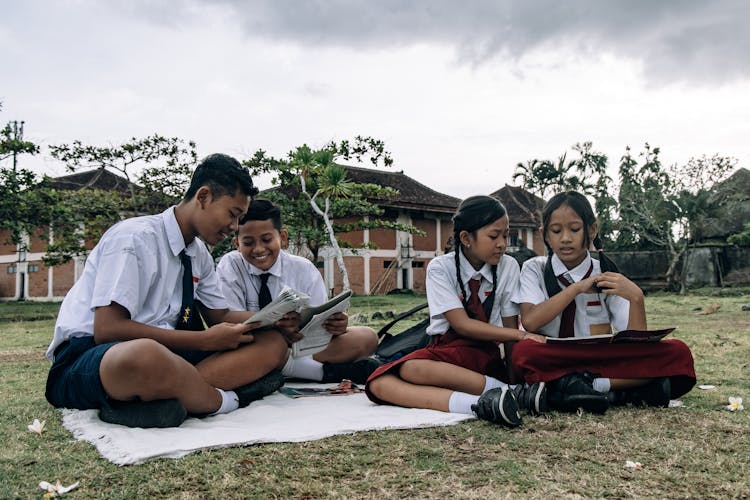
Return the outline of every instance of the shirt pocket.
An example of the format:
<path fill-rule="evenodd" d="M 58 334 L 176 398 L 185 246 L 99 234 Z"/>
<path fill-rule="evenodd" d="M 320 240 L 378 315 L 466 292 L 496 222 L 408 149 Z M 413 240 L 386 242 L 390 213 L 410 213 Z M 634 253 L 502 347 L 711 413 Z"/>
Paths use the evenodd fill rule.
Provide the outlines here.
<path fill-rule="evenodd" d="M 598 335 L 611 334 L 611 325 L 608 311 L 602 299 L 596 294 L 585 294 L 585 303 L 588 326 L 589 326 L 589 334 L 593 336 Z"/>

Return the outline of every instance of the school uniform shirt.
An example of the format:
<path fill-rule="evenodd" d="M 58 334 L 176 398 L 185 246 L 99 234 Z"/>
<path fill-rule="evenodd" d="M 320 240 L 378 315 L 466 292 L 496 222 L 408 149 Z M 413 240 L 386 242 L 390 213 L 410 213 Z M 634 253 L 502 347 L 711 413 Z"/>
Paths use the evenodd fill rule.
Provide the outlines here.
<path fill-rule="evenodd" d="M 321 274 L 312 262 L 305 258 L 289 254 L 282 250 L 277 259 L 268 271 L 264 271 L 246 261 L 239 251 L 235 250 L 223 256 L 219 262 L 217 270 L 221 290 L 231 310 L 238 311 L 259 311 L 259 293 L 261 285 L 260 275 L 264 273 L 270 273 L 267 283 L 272 298 L 276 297 L 287 287 L 310 296 L 309 305 L 315 306 L 325 303 L 327 299 L 327 294 Z"/>
<path fill-rule="evenodd" d="M 62 303 L 55 327 L 54 336 L 46 354 L 52 361 L 56 347 L 70 338 L 93 335 L 94 310 L 98 307 L 107 306 L 115 302 L 127 309 L 133 321 L 165 329 L 174 329 L 181 311 L 183 269 L 179 255 L 182 250 L 191 258 L 194 289 L 194 298 L 210 309 L 227 309 L 227 304 L 220 291 L 213 260 L 204 242 L 197 238 L 186 246 L 174 213 L 174 206 L 160 214 L 133 218 L 119 222 L 108 230 L 88 256 L 82 276 L 69 291 Z"/>
<path fill-rule="evenodd" d="M 454 251 L 444 255 L 433 258 L 428 265 L 426 276 L 426 286 L 430 317 L 430 324 L 425 332 L 430 335 L 444 334 L 451 327 L 443 314 L 447 311 L 464 308 L 460 297 L 462 293 L 457 280 L 455 257 Z M 502 317 L 518 316 L 519 306 L 511 300 L 518 285 L 520 271 L 517 261 L 510 256 L 504 255 L 497 266 L 495 299 L 488 323 L 502 327 Z M 488 263 L 476 271 L 464 256 L 460 253 L 459 260 L 465 293 L 470 295 L 469 279 L 481 279 L 479 294 L 482 304 L 491 293 L 493 280 L 491 267 Z"/>
<path fill-rule="evenodd" d="M 620 296 L 598 293 L 584 294 L 575 296 L 576 312 L 574 326 L 574 336 L 579 337 L 601 334 L 612 333 L 612 327 L 618 331 L 627 329 L 630 305 L 628 300 Z M 520 285 L 514 299 L 517 304 L 528 303 L 536 305 L 549 299 L 544 281 L 544 270 L 548 257 L 540 256 L 526 261 L 521 272 Z M 588 255 L 580 265 L 569 271 L 554 253 L 552 259 L 552 269 L 556 276 L 563 274 L 570 283 L 581 281 L 593 263 L 592 275 L 601 274 L 600 262 Z M 543 326 L 537 333 L 552 337 L 559 337 L 562 312 L 549 323 Z M 558 280 L 560 286 L 563 290 L 566 286 Z"/>

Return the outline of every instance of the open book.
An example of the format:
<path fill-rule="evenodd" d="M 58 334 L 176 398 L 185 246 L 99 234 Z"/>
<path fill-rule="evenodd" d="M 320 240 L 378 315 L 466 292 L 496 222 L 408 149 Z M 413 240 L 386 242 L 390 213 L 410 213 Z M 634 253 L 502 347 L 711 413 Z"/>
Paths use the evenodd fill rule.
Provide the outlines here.
<path fill-rule="evenodd" d="M 547 337 L 547 343 L 552 344 L 592 344 L 615 343 L 634 343 L 657 342 L 675 330 L 675 326 L 670 328 L 655 330 L 625 330 L 610 334 L 596 335 L 581 337 L 571 337 L 565 338 Z"/>
<path fill-rule="evenodd" d="M 327 347 L 332 337 L 323 327 L 323 323 L 333 314 L 346 311 L 350 304 L 351 291 L 347 290 L 339 294 L 320 306 L 309 307 L 309 296 L 286 287 L 271 303 L 246 320 L 245 324 L 259 322 L 261 327 L 271 326 L 289 312 L 298 311 L 300 315 L 300 332 L 304 335 L 302 339 L 292 345 L 292 356 L 296 358 L 317 353 Z"/>
<path fill-rule="evenodd" d="M 318 396 L 334 396 L 347 395 L 361 393 L 362 389 L 348 380 L 344 380 L 337 386 L 323 387 L 292 387 L 284 386 L 279 388 L 279 392 L 291 398 L 309 397 Z"/>

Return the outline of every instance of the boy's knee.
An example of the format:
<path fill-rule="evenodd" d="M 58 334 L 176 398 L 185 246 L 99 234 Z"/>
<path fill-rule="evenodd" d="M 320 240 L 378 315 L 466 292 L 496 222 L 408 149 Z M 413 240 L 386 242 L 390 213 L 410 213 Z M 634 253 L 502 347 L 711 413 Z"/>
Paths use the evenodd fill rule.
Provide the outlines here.
<path fill-rule="evenodd" d="M 138 339 L 121 343 L 111 349 L 102 361 L 102 368 L 116 375 L 120 374 L 130 377 L 141 375 L 149 376 L 155 373 L 164 373 L 168 367 L 172 365 L 172 360 L 175 356 L 171 351 L 161 344 L 151 339 Z"/>

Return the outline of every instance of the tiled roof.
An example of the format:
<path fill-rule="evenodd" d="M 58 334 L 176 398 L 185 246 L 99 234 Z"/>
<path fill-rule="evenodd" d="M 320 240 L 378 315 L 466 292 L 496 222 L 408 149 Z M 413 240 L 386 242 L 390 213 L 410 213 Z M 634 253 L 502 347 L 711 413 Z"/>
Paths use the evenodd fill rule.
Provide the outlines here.
<path fill-rule="evenodd" d="M 76 190 L 84 188 L 97 189 L 105 191 L 118 191 L 123 193 L 127 193 L 131 184 L 134 188 L 139 189 L 139 186 L 131 183 L 126 179 L 105 169 L 101 168 L 99 169 L 91 170 L 53 178 L 50 178 L 46 181 L 48 186 L 61 190 Z"/>
<path fill-rule="evenodd" d="M 512 225 L 514 226 L 525 225 L 533 226 L 535 228 L 539 227 L 541 223 L 541 212 L 545 203 L 545 200 L 519 187 L 507 185 L 489 195 L 501 201 L 506 208 Z"/>

